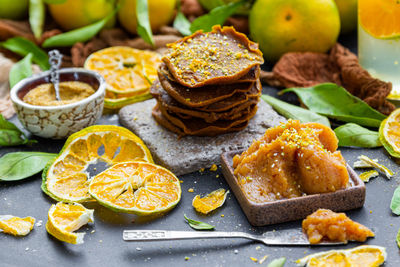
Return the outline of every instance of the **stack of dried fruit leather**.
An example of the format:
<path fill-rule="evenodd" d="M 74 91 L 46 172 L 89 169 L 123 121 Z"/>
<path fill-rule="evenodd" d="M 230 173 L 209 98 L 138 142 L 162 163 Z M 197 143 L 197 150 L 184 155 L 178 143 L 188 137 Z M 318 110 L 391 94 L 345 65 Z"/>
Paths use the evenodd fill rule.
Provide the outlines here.
<path fill-rule="evenodd" d="M 252 42 L 243 34 L 237 32 L 231 27 L 214 26 L 211 32 L 207 33 L 199 32 L 168 45 L 169 49 L 163 58 L 158 71 L 158 80 L 154 82 L 151 88 L 151 94 L 157 99 L 157 104 L 153 110 L 153 116 L 159 124 L 181 136 L 189 135 L 206 136 L 212 136 L 244 129 L 250 120 L 256 113 L 262 88 L 259 78 L 260 66 L 263 62 L 263 58 L 257 44 Z"/>

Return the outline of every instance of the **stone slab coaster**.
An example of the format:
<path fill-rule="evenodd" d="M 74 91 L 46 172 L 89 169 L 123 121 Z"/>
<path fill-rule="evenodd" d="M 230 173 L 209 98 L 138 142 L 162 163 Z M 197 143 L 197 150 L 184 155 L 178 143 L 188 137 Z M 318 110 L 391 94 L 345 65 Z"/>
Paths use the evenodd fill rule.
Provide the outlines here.
<path fill-rule="evenodd" d="M 156 103 L 156 99 L 151 99 L 143 102 L 132 104 L 121 109 L 119 113 L 120 122 L 142 139 L 149 149 L 156 163 L 167 168 L 177 175 L 181 175 L 197 171 L 202 168 L 208 168 L 215 164 L 220 164 L 220 154 L 227 151 L 244 149 L 250 146 L 253 140 L 258 138 L 264 134 L 267 128 L 277 125 L 286 120 L 282 116 L 278 115 L 268 104 L 261 100 L 259 104 L 257 113 L 249 123 L 245 129 L 239 132 L 225 134 L 213 137 L 207 137 L 185 136 L 178 140 L 178 135 L 167 130 L 156 123 L 151 114 L 151 112 Z"/>

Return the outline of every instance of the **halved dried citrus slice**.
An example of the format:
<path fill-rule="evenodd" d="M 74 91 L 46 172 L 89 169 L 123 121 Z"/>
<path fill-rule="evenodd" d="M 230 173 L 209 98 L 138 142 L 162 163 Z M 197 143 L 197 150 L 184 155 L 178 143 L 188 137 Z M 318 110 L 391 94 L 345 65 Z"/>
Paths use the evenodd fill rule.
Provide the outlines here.
<path fill-rule="evenodd" d="M 53 204 L 50 209 L 48 213 L 48 220 L 46 224 L 46 228 L 47 232 L 59 240 L 62 241 L 73 244 L 82 244 L 85 233 L 72 233 L 81 227 L 89 222 L 94 222 L 93 214 L 94 210 L 87 209 L 79 203 L 69 204 L 60 202 L 55 205 Z"/>
<path fill-rule="evenodd" d="M 36 220 L 32 217 L 20 218 L 15 216 L 9 215 L 0 215 L 0 232 L 6 233 L 7 234 L 11 234 L 15 236 L 25 236 L 30 233 L 30 232 L 33 228 L 35 221 Z"/>
<path fill-rule="evenodd" d="M 48 164 L 43 172 L 43 178 L 42 187 L 43 191 L 54 199 L 59 201 L 70 202 L 82 202 L 92 199 L 88 193 L 88 186 L 90 181 L 89 168 L 100 162 L 109 166 L 113 165 L 120 162 L 138 160 L 153 162 L 151 155 L 149 151 L 141 139 L 128 130 L 122 127 L 107 125 L 95 125 L 84 129 L 70 136 L 63 147 L 56 159 Z"/>
<path fill-rule="evenodd" d="M 393 111 L 386 119 L 382 121 L 379 130 L 379 138 L 381 142 L 390 155 L 394 157 L 400 158 L 400 108 Z"/>
<path fill-rule="evenodd" d="M 329 250 L 329 251 L 312 254 L 298 260 L 295 262 L 300 266 L 314 267 L 333 266 L 341 266 L 364 267 L 374 267 L 379 266 L 385 262 L 387 255 L 385 248 L 380 246 L 367 245 L 363 245 L 351 249 L 341 250 Z"/>
<path fill-rule="evenodd" d="M 85 68 L 100 73 L 105 78 L 107 85 L 107 91 L 122 94 L 117 97 L 125 97 L 141 94 L 148 92 L 152 82 L 157 78 L 157 68 L 161 62 L 160 55 L 154 52 L 135 49 L 134 48 L 119 46 L 107 48 L 98 51 L 90 55 L 87 59 L 84 65 Z"/>
<path fill-rule="evenodd" d="M 89 193 L 101 204 L 115 211 L 120 212 L 133 213 L 139 215 L 156 215 L 167 211 L 171 209 L 179 202 L 181 195 L 181 189 L 179 180 L 172 172 L 160 166 L 148 162 L 132 161 L 117 164 L 94 177 L 90 183 L 89 188 Z"/>
<path fill-rule="evenodd" d="M 393 38 L 400 36 L 400 22 L 398 18 L 400 17 L 400 5 L 398 1 L 390 0 L 359 0 L 358 5 L 359 21 L 364 30 L 376 38 L 386 39 Z"/>
<path fill-rule="evenodd" d="M 201 198 L 200 195 L 196 195 L 193 199 L 192 204 L 196 211 L 203 214 L 207 214 L 223 205 L 229 192 L 222 188 L 219 189 L 214 191 L 205 196 L 205 197 Z"/>

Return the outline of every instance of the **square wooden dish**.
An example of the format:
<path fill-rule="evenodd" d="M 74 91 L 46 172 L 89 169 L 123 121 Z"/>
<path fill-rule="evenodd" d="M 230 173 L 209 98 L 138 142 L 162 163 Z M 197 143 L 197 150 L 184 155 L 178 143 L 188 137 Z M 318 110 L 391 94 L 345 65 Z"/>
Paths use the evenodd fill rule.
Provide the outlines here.
<path fill-rule="evenodd" d="M 303 219 L 310 214 L 320 208 L 330 209 L 334 211 L 344 211 L 362 207 L 365 201 L 365 193 L 366 191 L 364 183 L 350 166 L 347 166 L 350 178 L 350 187 L 330 193 L 308 195 L 296 198 L 286 199 L 265 203 L 256 203 L 247 199 L 240 187 L 234 174 L 233 163 L 233 156 L 243 152 L 238 150 L 226 152 L 221 155 L 221 164 L 224 177 L 237 199 L 249 222 L 254 226 L 261 226 Z"/>

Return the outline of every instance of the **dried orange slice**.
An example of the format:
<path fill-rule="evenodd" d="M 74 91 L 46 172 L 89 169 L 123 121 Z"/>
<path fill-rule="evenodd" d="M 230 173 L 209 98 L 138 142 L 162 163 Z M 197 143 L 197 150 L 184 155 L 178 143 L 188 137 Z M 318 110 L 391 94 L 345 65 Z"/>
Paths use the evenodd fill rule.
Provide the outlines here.
<path fill-rule="evenodd" d="M 394 38 L 400 36 L 400 22 L 398 18 L 400 17 L 400 4 L 398 1 L 390 0 L 360 0 L 358 3 L 359 21 L 364 30 L 374 37 L 382 39 L 389 39 Z"/>
<path fill-rule="evenodd" d="M 48 163 L 43 173 L 43 178 L 42 187 L 43 191 L 57 201 L 72 202 L 83 202 L 92 199 L 88 193 L 88 188 L 90 180 L 89 168 L 95 164 L 101 162 L 111 166 L 117 163 L 126 161 L 139 160 L 153 162 L 151 155 L 149 151 L 141 139 L 128 130 L 122 127 L 107 125 L 95 125 L 84 129 L 72 135 L 68 138 L 61 151 L 54 161 Z"/>
<path fill-rule="evenodd" d="M 62 241 L 73 244 L 82 244 L 85 233 L 73 233 L 78 229 L 89 222 L 94 222 L 93 215 L 94 210 L 87 209 L 79 203 L 69 204 L 60 202 L 55 205 L 53 204 L 50 209 L 48 213 L 48 220 L 46 224 L 46 228 L 47 232 L 59 240 Z"/>
<path fill-rule="evenodd" d="M 120 212 L 133 213 L 139 215 L 156 215 L 167 211 L 171 209 L 180 201 L 181 193 L 180 183 L 177 177 L 170 171 L 160 166 L 147 162 L 131 161 L 117 164 L 94 177 L 90 183 L 89 188 L 89 194 L 101 204 L 115 211 Z"/>
<path fill-rule="evenodd" d="M 122 97 L 134 96 L 148 92 L 152 82 L 157 78 L 157 69 L 161 61 L 159 54 L 154 52 L 135 49 L 134 48 L 119 46 L 112 47 L 103 49 L 91 54 L 87 59 L 84 65 L 85 68 L 100 73 L 105 79 L 107 83 L 107 91 L 112 92 Z"/>
<path fill-rule="evenodd" d="M 400 158 L 400 109 L 396 109 L 384 120 L 381 123 L 379 130 L 379 138 L 381 142 L 390 155 L 397 158 Z"/>
<path fill-rule="evenodd" d="M 367 245 L 363 245 L 351 249 L 343 250 L 332 250 L 324 252 L 312 254 L 298 260 L 295 262 L 300 266 L 314 267 L 333 266 L 342 266 L 365 267 L 374 267 L 382 265 L 386 259 L 387 255 L 385 248 L 380 246 Z"/>
<path fill-rule="evenodd" d="M 30 232 L 33 228 L 35 221 L 36 220 L 32 217 L 20 218 L 15 216 L 9 215 L 0 215 L 0 232 L 6 233 L 7 234 L 11 234 L 15 236 L 25 236 L 30 233 Z"/>
<path fill-rule="evenodd" d="M 222 206 L 224 203 L 229 192 L 222 188 L 212 192 L 205 196 L 205 197 L 201 198 L 200 195 L 196 195 L 193 199 L 192 204 L 196 211 L 203 214 L 207 214 Z"/>

